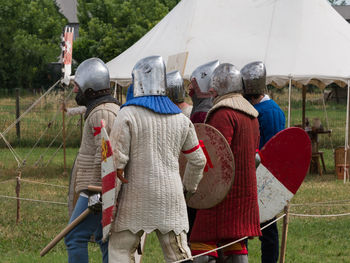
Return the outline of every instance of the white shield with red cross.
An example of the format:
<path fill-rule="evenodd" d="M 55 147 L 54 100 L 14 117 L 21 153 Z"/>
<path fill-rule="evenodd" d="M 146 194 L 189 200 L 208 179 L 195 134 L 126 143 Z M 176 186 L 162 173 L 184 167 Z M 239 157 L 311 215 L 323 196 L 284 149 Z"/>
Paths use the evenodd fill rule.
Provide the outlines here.
<path fill-rule="evenodd" d="M 308 135 L 303 129 L 292 127 L 279 132 L 266 143 L 259 153 L 261 162 L 256 171 L 257 179 L 258 201 L 259 205 L 260 221 L 262 223 L 273 218 L 283 209 L 296 193 L 303 181 L 307 173 L 311 158 L 311 142 Z"/>
<path fill-rule="evenodd" d="M 102 190 L 102 217 L 103 237 L 103 241 L 106 241 L 108 239 L 111 229 L 113 219 L 116 212 L 116 178 L 116 171 L 114 165 L 113 157 L 113 153 L 108 134 L 104 126 L 104 122 L 102 119 L 101 124 L 101 168 Z"/>
<path fill-rule="evenodd" d="M 209 125 L 201 123 L 194 124 L 198 139 L 199 139 L 200 145 L 207 159 L 207 163 L 203 173 L 203 177 L 199 184 L 196 192 L 190 199 L 187 204 L 190 207 L 197 209 L 205 209 L 213 207 L 224 200 L 232 185 L 234 180 L 235 169 L 234 158 L 231 149 L 224 136 L 215 128 Z M 181 177 L 183 177 L 187 162 L 185 154 L 181 154 L 179 159 L 180 173 Z"/>

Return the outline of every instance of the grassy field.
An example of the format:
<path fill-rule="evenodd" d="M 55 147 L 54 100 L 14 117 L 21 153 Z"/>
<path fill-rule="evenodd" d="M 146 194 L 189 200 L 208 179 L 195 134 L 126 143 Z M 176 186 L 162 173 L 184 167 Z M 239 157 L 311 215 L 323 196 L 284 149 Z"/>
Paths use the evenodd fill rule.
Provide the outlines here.
<path fill-rule="evenodd" d="M 53 121 L 59 106 L 60 94 L 52 93 L 21 121 L 21 141 L 16 140 L 15 128 L 12 128 L 6 136 L 21 157 L 26 159 L 26 165 L 22 171 L 22 178 L 31 182 L 23 181 L 21 187 L 21 197 L 42 200 L 60 202 L 65 204 L 56 204 L 25 201 L 21 201 L 21 221 L 16 226 L 16 200 L 0 197 L 2 208 L 0 212 L 0 262 L 12 263 L 33 262 L 67 262 L 65 247 L 62 241 L 48 254 L 41 259 L 38 252 L 68 223 L 67 195 L 68 175 L 63 174 L 63 155 L 61 150 L 55 153 L 62 140 L 59 135 L 52 148 L 46 148 L 61 129 L 62 115 L 58 113 L 57 118 Z M 318 92 L 307 95 L 306 116 L 311 120 L 316 117 L 320 118 L 323 125 L 327 127 L 327 115 L 332 137 L 324 135 L 319 137 L 321 150 L 324 151 L 327 174 L 321 177 L 317 175 L 308 175 L 300 190 L 291 202 L 295 204 L 300 204 L 338 200 L 349 200 L 343 203 L 339 202 L 335 203 L 331 206 L 326 205 L 308 206 L 291 206 L 291 212 L 305 214 L 334 214 L 350 212 L 349 185 L 335 179 L 333 149 L 344 144 L 345 122 L 345 104 L 327 103 L 325 113 L 322 102 L 322 94 Z M 350 262 L 349 244 L 347 230 L 350 224 L 350 216 L 322 218 L 292 216 L 290 219 L 287 248 L 286 262 Z M 4 147 L 4 143 L 0 139 L 0 196 L 15 196 L 15 181 L 17 165 L 9 150 Z M 0 98 L 0 132 L 4 131 L 14 119 L 15 109 L 14 98 Z M 143 260 L 144 263 L 163 262 L 162 252 L 155 235 L 151 234 L 147 239 Z M 301 98 L 300 91 L 293 89 L 292 98 L 291 126 L 301 124 Z M 76 124 L 79 116 L 68 119 L 68 130 L 72 132 L 68 140 L 68 145 L 74 147 L 80 144 L 80 129 Z M 249 262 L 260 262 L 259 239 L 249 240 Z M 274 98 L 280 105 L 287 115 L 288 107 L 286 89 L 274 93 Z M 92 242 L 90 248 L 90 262 L 101 262 L 99 248 Z M 67 165 L 69 171 L 77 152 L 77 148 L 67 148 Z M 22 104 L 21 113 L 38 97 L 29 96 L 21 98 Z M 30 147 L 34 145 L 49 122 L 52 122 L 46 133 L 40 141 L 37 148 L 32 152 Z M 32 182 L 48 183 L 65 187 L 50 186 L 39 184 Z M 283 222 L 278 222 L 280 231 Z M 74 105 L 71 99 L 68 105 Z M 32 167 L 37 163 L 39 168 Z"/>
<path fill-rule="evenodd" d="M 0 197 L 2 208 L 0 212 L 0 262 L 13 263 L 46 262 L 50 263 L 59 262 L 68 262 L 64 244 L 62 241 L 50 252 L 44 257 L 40 259 L 39 252 L 67 224 L 68 218 L 67 205 L 21 201 L 21 221 L 16 226 L 16 200 Z M 350 224 L 350 217 L 313 218 L 309 217 L 305 218 L 291 216 L 289 227 L 286 262 L 303 262 L 307 263 L 314 262 L 350 262 L 348 235 L 347 231 Z M 292 204 L 300 204 L 338 200 L 349 200 L 341 204 L 337 203 L 330 206 L 291 206 L 291 212 L 305 214 L 334 214 L 350 212 L 349 184 L 344 185 L 342 181 L 336 180 L 334 174 L 329 174 L 324 176 L 308 175 L 301 188 L 292 201 Z M 21 174 L 23 179 L 36 182 L 42 182 L 62 186 L 68 186 L 68 175 L 63 175 L 62 158 L 62 152 L 59 152 L 48 168 L 38 168 L 26 167 Z M 34 199 L 67 203 L 67 188 L 37 184 L 23 181 L 21 187 L 21 197 Z M 15 167 L 8 160 L 12 157 L 8 154 L 0 171 L 0 195 L 15 196 Z M 161 250 L 155 235 L 151 234 L 147 239 L 143 262 L 147 263 L 156 262 L 164 262 Z M 260 242 L 256 239 L 249 241 L 249 262 L 259 262 L 260 254 L 259 250 Z M 99 249 L 95 244 L 91 243 L 89 251 L 91 257 L 90 262 L 101 262 Z M 71 166 L 77 151 L 77 148 L 69 148 L 67 152 L 68 167 Z M 33 152 L 33 160 L 37 157 L 43 149 L 39 149 Z M 277 223 L 281 231 L 282 221 Z M 21 150 L 27 153 L 27 148 Z"/>
<path fill-rule="evenodd" d="M 16 136 L 16 129 L 14 126 L 6 135 L 7 140 L 13 145 L 20 147 L 29 147 L 35 144 L 42 135 L 42 137 L 38 143 L 41 147 L 48 146 L 58 133 L 59 135 L 53 145 L 57 146 L 61 143 L 62 139 L 60 132 L 62 128 L 62 115 L 60 111 L 60 106 L 63 96 L 67 101 L 67 107 L 75 107 L 74 95 L 67 91 L 63 94 L 61 90 L 54 90 L 42 99 L 21 121 L 21 138 L 19 141 Z M 315 118 L 319 118 L 323 126 L 332 130 L 331 138 L 324 134 L 319 136 L 321 148 L 331 149 L 335 147 L 344 145 L 346 113 L 346 105 L 343 100 L 341 104 L 333 101 L 326 102 L 324 111 L 323 100 L 323 94 L 320 90 L 314 89 L 307 94 L 306 101 L 306 116 L 311 122 Z M 0 99 L 0 132 L 3 132 L 15 119 L 15 114 L 16 110 L 14 97 L 4 97 Z M 68 147 L 78 147 L 80 140 L 80 116 L 74 116 L 66 118 L 67 134 L 68 134 L 67 143 Z M 301 90 L 293 87 L 291 97 L 291 126 L 300 125 L 302 122 L 302 111 Z M 272 93 L 273 99 L 281 106 L 287 118 L 288 106 L 288 88 L 274 89 Z M 41 94 L 35 95 L 27 95 L 20 98 L 20 112 L 23 113 Z M 0 140 L 0 148 L 5 146 L 1 140 Z M 187 102 L 191 103 L 189 97 L 186 97 Z"/>

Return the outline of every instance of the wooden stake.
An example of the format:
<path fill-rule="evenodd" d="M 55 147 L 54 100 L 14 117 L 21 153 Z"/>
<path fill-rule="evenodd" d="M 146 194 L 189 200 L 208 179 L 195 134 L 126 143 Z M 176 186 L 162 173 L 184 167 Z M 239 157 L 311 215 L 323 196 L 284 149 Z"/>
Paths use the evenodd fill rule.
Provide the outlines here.
<path fill-rule="evenodd" d="M 63 147 L 64 163 L 64 175 L 68 174 L 67 173 L 66 168 L 66 141 L 65 124 L 65 105 L 64 96 L 63 94 L 62 109 L 62 131 L 63 143 Z"/>
<path fill-rule="evenodd" d="M 289 203 L 285 206 L 284 211 L 284 213 L 287 215 L 284 217 L 283 224 L 283 228 L 282 239 L 281 246 L 280 261 L 278 262 L 282 263 L 285 263 L 285 256 L 286 252 L 287 238 L 288 231 L 289 215 Z"/>
<path fill-rule="evenodd" d="M 89 208 L 88 208 L 74 220 L 59 233 L 44 249 L 40 252 L 40 256 L 43 256 L 48 252 L 64 237 L 74 228 L 82 221 L 91 213 L 91 209 Z"/>
<path fill-rule="evenodd" d="M 16 118 L 17 120 L 20 116 L 20 93 L 19 93 L 20 91 L 17 87 L 16 89 Z M 16 133 L 18 141 L 20 141 L 20 122 L 19 120 L 16 124 Z"/>
<path fill-rule="evenodd" d="M 80 114 L 80 140 L 81 138 L 80 143 L 82 141 L 83 131 L 83 114 Z"/>
<path fill-rule="evenodd" d="M 95 186 L 89 185 L 88 188 L 89 191 L 96 192 L 101 192 L 102 194 L 102 187 L 98 186 Z"/>
<path fill-rule="evenodd" d="M 17 181 L 15 190 L 17 199 L 17 207 L 16 220 L 16 224 L 18 224 L 20 220 L 20 201 L 19 196 L 20 198 L 20 184 L 21 172 L 18 172 L 18 176 L 16 177 Z"/>

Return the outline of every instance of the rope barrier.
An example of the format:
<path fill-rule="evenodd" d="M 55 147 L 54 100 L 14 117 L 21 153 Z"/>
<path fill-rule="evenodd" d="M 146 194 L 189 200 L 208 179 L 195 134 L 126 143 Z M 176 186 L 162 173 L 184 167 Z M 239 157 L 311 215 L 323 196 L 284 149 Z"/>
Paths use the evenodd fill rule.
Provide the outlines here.
<path fill-rule="evenodd" d="M 17 179 L 9 179 L 7 180 L 1 181 L 0 184 L 2 184 L 12 181 Z"/>
<path fill-rule="evenodd" d="M 321 217 L 319 218 L 326 217 L 335 217 L 346 216 L 350 215 L 350 213 L 336 214 L 321 215 L 307 214 L 300 214 L 294 213 L 290 213 L 288 214 L 292 216 L 305 217 Z"/>
<path fill-rule="evenodd" d="M 24 179 L 21 179 L 21 182 L 24 182 L 36 184 L 46 185 L 56 187 L 64 188 L 68 188 L 68 186 L 58 185 L 46 183 L 33 181 L 28 180 Z"/>
<path fill-rule="evenodd" d="M 334 206 L 332 207 L 341 206 L 349 206 L 350 204 L 350 203 L 335 203 L 333 204 L 322 204 L 308 205 L 310 207 L 327 207 Z M 299 206 L 293 206 L 296 207 L 301 207 Z"/>
<path fill-rule="evenodd" d="M 24 116 L 29 112 L 31 111 L 31 109 L 35 107 L 40 101 L 43 97 L 44 98 L 61 80 L 60 78 L 56 83 L 51 86 L 43 95 L 39 98 L 24 112 L 9 126 L 8 127 L 8 128 L 4 130 L 2 134 L 5 136 Z"/>
<path fill-rule="evenodd" d="M 17 199 L 27 201 L 39 202 L 44 203 L 48 203 L 55 204 L 66 205 L 67 207 L 67 203 L 59 202 L 52 201 L 40 200 L 25 198 L 19 198 L 12 196 L 0 195 L 0 197 L 10 199 Z"/>
<path fill-rule="evenodd" d="M 234 241 L 230 243 L 226 244 L 215 249 L 210 250 L 192 257 L 190 258 L 184 259 L 177 261 L 176 261 L 172 263 L 177 263 L 184 262 L 189 260 L 193 260 L 195 258 L 205 255 L 209 254 L 209 253 L 217 251 L 229 246 L 233 245 L 234 244 L 242 241 L 248 238 L 248 236 L 246 236 L 242 238 Z M 262 230 L 268 227 L 272 224 L 276 222 L 286 216 L 286 214 L 284 214 L 279 217 L 265 226 L 260 229 Z"/>
<path fill-rule="evenodd" d="M 350 202 L 350 200 L 330 200 L 332 201 L 316 202 L 312 203 L 296 204 L 290 204 L 290 207 L 295 206 L 312 206 L 322 204 L 331 204 L 329 205 L 339 203 L 345 202 L 343 203 Z"/>

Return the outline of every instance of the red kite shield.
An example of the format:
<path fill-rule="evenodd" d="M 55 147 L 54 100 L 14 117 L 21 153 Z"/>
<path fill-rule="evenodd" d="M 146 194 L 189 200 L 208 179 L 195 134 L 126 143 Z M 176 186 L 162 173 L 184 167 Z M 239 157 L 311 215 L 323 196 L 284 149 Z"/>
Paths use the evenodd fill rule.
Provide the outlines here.
<path fill-rule="evenodd" d="M 260 220 L 261 223 L 271 219 L 283 210 L 283 209 L 296 193 L 303 181 L 307 173 L 311 157 L 311 142 L 306 132 L 300 128 L 292 127 L 281 131 L 271 138 L 264 146 L 259 153 L 261 162 L 256 171 L 257 181 L 257 187 L 259 208 Z"/>
<path fill-rule="evenodd" d="M 222 134 L 215 128 L 209 125 L 201 123 L 196 123 L 194 126 L 203 151 L 207 158 L 207 162 L 202 179 L 195 194 L 190 199 L 187 204 L 190 207 L 197 209 L 207 209 L 213 207 L 223 201 L 233 184 L 235 171 L 234 160 L 233 154 L 228 143 Z M 180 174 L 183 178 L 187 162 L 185 155 L 181 154 L 179 160 Z"/>

